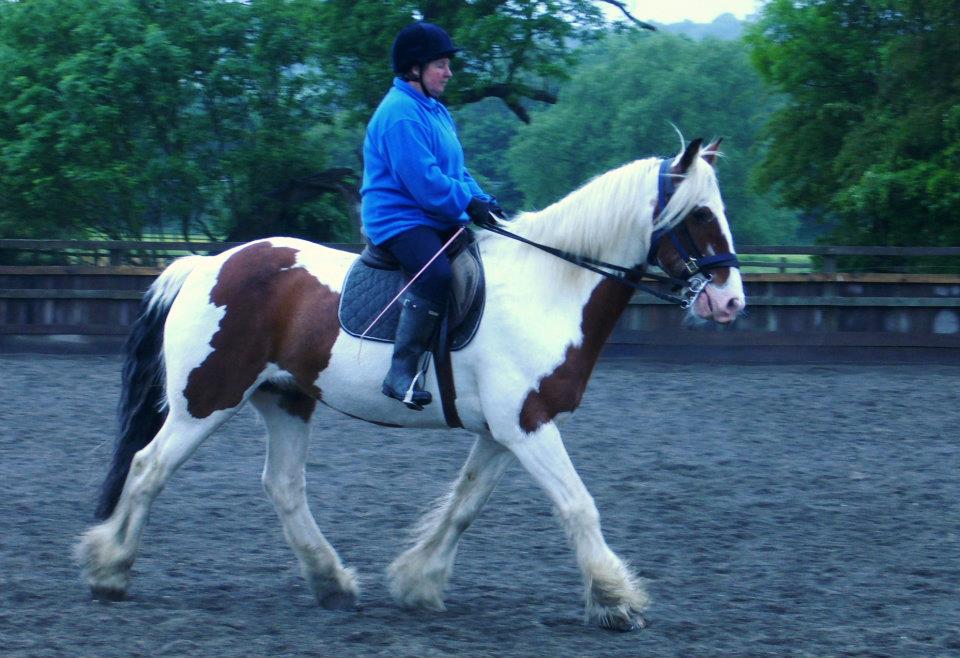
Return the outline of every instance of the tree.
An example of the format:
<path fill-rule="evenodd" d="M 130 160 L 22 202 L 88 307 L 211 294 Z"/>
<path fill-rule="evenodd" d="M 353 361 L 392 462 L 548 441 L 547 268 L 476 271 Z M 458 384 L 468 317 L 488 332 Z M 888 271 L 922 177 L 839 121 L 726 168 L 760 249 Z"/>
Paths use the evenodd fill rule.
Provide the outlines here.
<path fill-rule="evenodd" d="M 616 0 L 552 0 L 534 3 L 499 0 L 444 2 L 400 0 L 163 0 L 0 0 L 0 235 L 140 237 L 155 232 L 245 239 L 275 232 L 324 240 L 352 238 L 359 177 L 343 141 L 359 142 L 357 127 L 364 124 L 390 83 L 389 48 L 398 29 L 418 16 L 444 24 L 467 49 L 448 100 L 453 107 L 497 98 L 516 116 L 526 120 L 528 99 L 555 100 L 556 81 L 567 74 L 580 44 L 589 43 L 603 26 L 602 5 L 622 6 Z"/>
<path fill-rule="evenodd" d="M 522 207 L 523 195 L 513 179 L 506 156 L 512 140 L 523 125 L 505 104 L 494 98 L 489 98 L 482 101 L 462 106 L 454 110 L 454 115 L 470 172 L 480 183 L 484 190 L 496 196 L 501 206 L 510 211 Z"/>
<path fill-rule="evenodd" d="M 393 75 L 390 66 L 390 49 L 396 32 L 416 18 L 442 25 L 464 50 L 455 59 L 456 74 L 447 90 L 447 101 L 454 107 L 493 98 L 500 99 L 521 121 L 530 122 L 525 101 L 556 102 L 556 82 L 565 79 L 576 60 L 577 48 L 595 40 L 605 27 L 601 5 L 611 5 L 621 8 L 626 16 L 640 27 L 654 28 L 630 16 L 623 3 L 613 0 L 550 0 L 542 2 L 518 2 L 514 0 L 436 1 L 329 0 L 322 3 L 324 72 L 331 83 L 329 88 L 339 106 L 357 112 L 359 120 L 364 121 L 378 104 Z"/>
<path fill-rule="evenodd" d="M 749 174 L 763 148 L 755 132 L 773 102 L 750 64 L 743 43 L 708 39 L 698 43 L 678 36 L 633 34 L 612 37 L 597 46 L 569 83 L 562 87 L 557 105 L 536 113 L 533 125 L 522 128 L 507 155 L 512 177 L 523 192 L 527 207 L 543 207 L 573 190 L 591 177 L 629 161 L 652 155 L 671 156 L 680 149 L 681 143 L 671 123 L 683 130 L 687 138 L 723 136 L 725 157 L 718 164 L 727 213 L 739 243 L 793 242 L 797 223 L 792 213 L 775 209 L 772 198 L 751 192 Z"/>
<path fill-rule="evenodd" d="M 951 245 L 960 239 L 960 106 L 960 5 L 953 0 L 804 0 L 772 0 L 748 36 L 753 59 L 763 77 L 787 94 L 788 102 L 772 116 L 764 132 L 772 145 L 760 168 L 763 185 L 781 192 L 785 201 L 817 221 L 833 226 L 830 239 L 848 244 Z"/>
<path fill-rule="evenodd" d="M 316 72 L 303 65 L 315 55 L 318 14 L 314 0 L 253 0 L 243 3 L 214 0 L 101 0 L 35 0 L 0 4 L 0 232 L 6 235 L 85 235 L 89 230 L 114 238 L 142 236 L 146 231 L 173 230 L 186 237 L 198 229 L 216 238 L 225 234 L 251 235 L 275 225 L 286 233 L 329 239 L 343 232 L 332 220 L 346 212 L 327 202 L 321 216 L 301 207 L 292 211 L 281 203 L 284 196 L 268 194 L 323 167 L 324 144 L 303 137 L 328 115 L 320 100 Z M 330 191 L 340 189 L 342 181 L 331 181 Z"/>

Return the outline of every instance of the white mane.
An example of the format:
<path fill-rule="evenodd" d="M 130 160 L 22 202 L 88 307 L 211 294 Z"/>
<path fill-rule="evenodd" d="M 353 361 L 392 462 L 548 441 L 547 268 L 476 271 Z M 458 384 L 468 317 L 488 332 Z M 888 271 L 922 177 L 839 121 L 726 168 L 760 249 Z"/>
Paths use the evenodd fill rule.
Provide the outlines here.
<path fill-rule="evenodd" d="M 645 255 L 653 229 L 677 224 L 695 207 L 702 204 L 721 205 L 715 173 L 710 165 L 697 156 L 687 173 L 679 182 L 674 195 L 653 226 L 653 214 L 657 200 L 660 158 L 650 158 L 634 161 L 598 176 L 557 202 L 538 212 L 523 212 L 505 226 L 511 231 L 528 239 L 581 256 L 612 261 L 624 265 L 636 265 Z"/>

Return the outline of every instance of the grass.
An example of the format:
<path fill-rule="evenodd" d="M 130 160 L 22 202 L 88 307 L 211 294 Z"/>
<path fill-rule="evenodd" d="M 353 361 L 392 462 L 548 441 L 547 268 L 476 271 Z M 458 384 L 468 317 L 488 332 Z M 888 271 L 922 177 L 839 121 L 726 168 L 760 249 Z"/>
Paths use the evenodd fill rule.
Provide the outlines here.
<path fill-rule="evenodd" d="M 771 254 L 753 255 L 749 254 L 740 254 L 740 258 L 743 264 L 742 271 L 746 273 L 769 273 L 773 272 L 806 273 L 817 271 L 813 256 L 799 254 L 795 255 L 779 255 Z"/>

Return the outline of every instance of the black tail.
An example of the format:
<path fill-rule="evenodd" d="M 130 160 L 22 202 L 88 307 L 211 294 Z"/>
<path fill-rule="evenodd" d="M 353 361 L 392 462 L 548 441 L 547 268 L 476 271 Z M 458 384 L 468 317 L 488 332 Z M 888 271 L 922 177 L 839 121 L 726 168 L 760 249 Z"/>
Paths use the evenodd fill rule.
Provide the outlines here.
<path fill-rule="evenodd" d="M 119 499 L 135 454 L 151 442 L 164 423 L 167 413 L 164 403 L 165 371 L 162 347 L 165 323 L 171 306 L 193 264 L 198 257 L 189 257 L 177 261 L 161 275 L 146 294 L 141 304 L 140 313 L 132 328 L 124 348 L 125 359 L 122 374 L 122 391 L 118 409 L 119 433 L 115 446 L 111 465 L 102 486 L 95 512 L 96 519 L 104 520 L 112 514 Z"/>

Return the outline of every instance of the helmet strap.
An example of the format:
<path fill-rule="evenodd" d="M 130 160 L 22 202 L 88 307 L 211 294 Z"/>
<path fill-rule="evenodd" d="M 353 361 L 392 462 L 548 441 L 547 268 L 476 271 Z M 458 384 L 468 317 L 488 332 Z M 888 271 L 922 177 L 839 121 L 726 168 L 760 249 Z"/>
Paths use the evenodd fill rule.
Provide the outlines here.
<path fill-rule="evenodd" d="M 420 72 L 415 74 L 409 71 L 405 73 L 400 77 L 407 82 L 417 82 L 421 91 L 427 98 L 433 98 L 423 82 L 422 77 L 423 64 L 416 65 Z"/>

